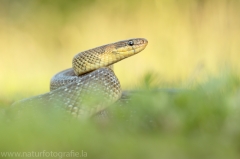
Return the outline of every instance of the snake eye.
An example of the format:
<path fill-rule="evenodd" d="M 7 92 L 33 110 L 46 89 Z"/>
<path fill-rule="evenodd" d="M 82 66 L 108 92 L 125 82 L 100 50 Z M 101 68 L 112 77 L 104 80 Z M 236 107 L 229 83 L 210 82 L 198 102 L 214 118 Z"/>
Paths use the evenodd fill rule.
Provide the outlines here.
<path fill-rule="evenodd" d="M 134 44 L 135 43 L 131 40 L 129 40 L 128 43 L 129 46 L 133 46 Z"/>

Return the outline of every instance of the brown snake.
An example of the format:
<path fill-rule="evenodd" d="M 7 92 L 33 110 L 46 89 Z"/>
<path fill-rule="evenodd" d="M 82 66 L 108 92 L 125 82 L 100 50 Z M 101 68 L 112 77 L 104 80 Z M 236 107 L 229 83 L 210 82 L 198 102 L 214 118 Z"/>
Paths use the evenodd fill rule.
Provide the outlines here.
<path fill-rule="evenodd" d="M 50 88 L 50 92 L 40 95 L 21 100 L 13 104 L 16 106 L 20 105 L 24 106 L 29 105 L 51 106 L 58 107 L 66 109 L 73 114 L 78 117 L 85 116 L 90 116 L 97 113 L 116 101 L 121 98 L 122 92 L 120 84 L 112 69 L 113 64 L 126 58 L 136 54 L 142 51 L 147 46 L 148 42 L 146 39 L 140 38 L 136 38 L 117 42 L 105 45 L 98 47 L 85 51 L 78 53 L 73 59 L 72 64 L 72 68 L 62 71 L 58 73 L 51 79 Z"/>

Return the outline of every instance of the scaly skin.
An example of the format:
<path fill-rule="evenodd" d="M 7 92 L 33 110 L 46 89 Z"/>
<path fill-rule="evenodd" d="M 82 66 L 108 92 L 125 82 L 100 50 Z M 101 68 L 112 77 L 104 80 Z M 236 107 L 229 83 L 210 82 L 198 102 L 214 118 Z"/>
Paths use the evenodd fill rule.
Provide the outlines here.
<path fill-rule="evenodd" d="M 73 59 L 72 66 L 76 75 L 79 75 L 95 70 L 99 68 L 108 66 L 113 64 L 126 58 L 136 54 L 143 50 L 147 46 L 147 42 L 148 43 L 146 39 L 139 38 L 137 39 L 133 39 L 121 41 L 115 43 L 109 44 L 95 48 L 82 52 L 76 55 Z M 132 46 L 128 44 L 129 42 L 130 41 L 134 42 Z"/>
<path fill-rule="evenodd" d="M 115 63 L 140 52 L 146 47 L 148 43 L 146 39 L 140 38 L 136 38 L 138 39 L 133 39 L 121 41 L 115 43 L 109 44 L 85 51 L 78 54 L 73 58 L 73 68 L 62 71 L 54 76 L 51 80 L 50 89 L 52 90 L 48 93 L 28 98 L 15 103 L 12 105 L 30 106 L 34 106 L 38 105 L 43 106 L 52 106 L 56 107 L 65 108 L 70 112 L 76 116 L 81 118 L 83 116 L 91 116 L 106 108 L 108 106 L 119 99 L 121 97 L 122 93 L 121 87 L 119 82 L 113 71 L 110 67 Z"/>

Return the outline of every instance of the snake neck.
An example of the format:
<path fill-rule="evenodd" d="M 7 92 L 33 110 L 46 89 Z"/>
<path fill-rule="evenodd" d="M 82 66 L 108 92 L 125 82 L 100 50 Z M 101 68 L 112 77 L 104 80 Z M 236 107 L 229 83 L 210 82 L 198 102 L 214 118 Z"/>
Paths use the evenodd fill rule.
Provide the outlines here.
<path fill-rule="evenodd" d="M 76 55 L 73 59 L 72 63 L 72 67 L 76 75 L 79 75 L 84 74 L 103 67 L 108 67 L 113 64 L 124 59 L 134 55 L 142 51 L 146 47 L 148 43 L 146 39 L 140 38 L 136 38 L 138 39 L 132 39 L 121 41 L 114 43 L 105 45 L 98 47 L 85 51 L 82 52 Z"/>

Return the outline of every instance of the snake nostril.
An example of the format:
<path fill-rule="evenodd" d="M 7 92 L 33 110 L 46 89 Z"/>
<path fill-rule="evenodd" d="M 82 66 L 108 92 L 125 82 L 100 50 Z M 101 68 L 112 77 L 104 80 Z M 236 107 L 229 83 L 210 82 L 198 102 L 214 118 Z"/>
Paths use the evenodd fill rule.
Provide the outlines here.
<path fill-rule="evenodd" d="M 141 41 L 143 41 L 143 43 L 147 44 L 149 42 L 145 39 Z"/>

